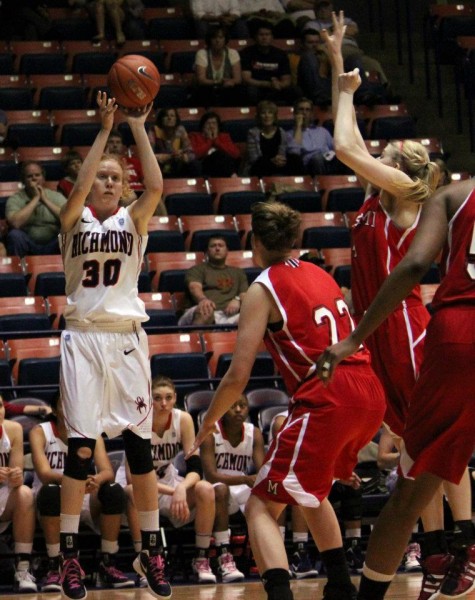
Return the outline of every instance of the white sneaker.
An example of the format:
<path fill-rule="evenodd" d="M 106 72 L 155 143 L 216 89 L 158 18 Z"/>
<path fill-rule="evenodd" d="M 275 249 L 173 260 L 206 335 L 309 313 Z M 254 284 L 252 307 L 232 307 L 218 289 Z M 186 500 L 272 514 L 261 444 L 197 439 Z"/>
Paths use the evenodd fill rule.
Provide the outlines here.
<path fill-rule="evenodd" d="M 216 577 L 212 571 L 207 558 L 203 557 L 201 558 L 194 558 L 192 561 L 192 569 L 198 583 L 216 583 Z"/>
<path fill-rule="evenodd" d="M 222 583 L 227 583 L 242 580 L 245 578 L 245 575 L 237 569 L 233 556 L 230 552 L 221 554 L 218 558 L 218 565 L 219 563 L 218 571 L 221 577 Z"/>
<path fill-rule="evenodd" d="M 420 571 L 422 568 L 419 560 L 421 557 L 421 552 L 420 547 L 418 543 L 410 543 L 406 549 L 405 554 L 404 567 L 406 572 Z"/>
<path fill-rule="evenodd" d="M 21 593 L 36 592 L 38 591 L 35 578 L 29 570 L 30 565 L 28 561 L 19 561 L 16 567 L 15 578 L 15 587 L 17 591 Z"/>

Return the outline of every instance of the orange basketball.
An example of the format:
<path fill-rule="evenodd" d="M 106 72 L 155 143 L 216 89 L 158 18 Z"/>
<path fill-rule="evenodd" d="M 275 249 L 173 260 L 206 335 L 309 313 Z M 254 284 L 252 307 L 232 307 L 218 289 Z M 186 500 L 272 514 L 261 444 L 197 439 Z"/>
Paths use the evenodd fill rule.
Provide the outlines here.
<path fill-rule="evenodd" d="M 122 57 L 113 64 L 108 74 L 108 86 L 118 105 L 127 108 L 140 108 L 152 102 L 158 93 L 160 86 L 160 75 L 157 68 L 150 60 L 143 56 L 130 54 Z"/>

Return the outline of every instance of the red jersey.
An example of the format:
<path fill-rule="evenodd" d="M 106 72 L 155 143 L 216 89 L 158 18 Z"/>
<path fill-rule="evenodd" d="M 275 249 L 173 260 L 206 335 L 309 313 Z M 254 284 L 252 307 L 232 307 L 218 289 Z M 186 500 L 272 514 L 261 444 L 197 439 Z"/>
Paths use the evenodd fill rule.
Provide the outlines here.
<path fill-rule="evenodd" d="M 327 347 L 347 337 L 354 327 L 347 305 L 335 280 L 322 269 L 312 264 L 294 259 L 290 259 L 270 267 L 261 273 L 255 281 L 269 290 L 282 316 L 282 323 L 269 324 L 264 341 L 283 378 L 289 394 L 294 395 L 303 382 L 315 374 L 317 360 Z M 369 351 L 362 349 L 346 359 L 342 364 L 370 364 Z"/>
<path fill-rule="evenodd" d="M 395 225 L 380 203 L 380 194 L 372 194 L 364 203 L 359 212 L 352 230 L 352 297 L 356 318 L 360 318 L 372 302 L 383 282 L 405 255 L 414 237 L 420 216 L 420 211 L 413 225 L 406 229 L 402 229 Z M 401 309 L 404 304 L 422 304 L 419 286 L 416 286 L 406 299 L 396 310 Z"/>
<path fill-rule="evenodd" d="M 475 304 L 475 189 L 473 189 L 464 202 L 450 221 L 447 240 L 441 260 L 442 280 L 431 303 L 435 311 L 447 305 L 458 304 Z"/>
<path fill-rule="evenodd" d="M 130 189 L 135 191 L 139 191 L 144 189 L 143 178 L 144 177 L 140 160 L 138 158 L 134 157 L 125 156 L 124 159 L 126 164 L 126 168 L 128 175 L 128 182 Z"/>

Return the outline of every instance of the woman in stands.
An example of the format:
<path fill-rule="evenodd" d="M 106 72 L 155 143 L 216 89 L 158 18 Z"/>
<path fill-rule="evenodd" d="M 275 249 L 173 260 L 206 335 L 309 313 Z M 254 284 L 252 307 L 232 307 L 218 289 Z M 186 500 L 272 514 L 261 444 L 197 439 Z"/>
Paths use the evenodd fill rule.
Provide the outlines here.
<path fill-rule="evenodd" d="M 174 527 L 180 527 L 194 521 L 196 554 L 192 561 L 192 569 L 197 583 L 216 583 L 216 577 L 210 567 L 208 556 L 212 530 L 215 516 L 214 490 L 211 484 L 201 479 L 201 462 L 197 452 L 187 462 L 187 471 L 183 476 L 179 474 L 175 461 L 180 451 L 189 452 L 195 437 L 193 420 L 188 413 L 175 407 L 177 399 L 175 384 L 168 377 L 158 376 L 152 380 L 153 413 L 152 436 L 152 456 L 157 479 L 157 492 L 159 496 L 160 515 L 168 518 Z M 128 500 L 127 514 L 131 533 L 136 551 L 140 551 L 140 529 L 132 492 L 132 487 L 129 483 L 126 488 Z M 130 474 L 127 468 L 117 477 L 124 486 L 130 481 Z M 127 481 L 123 481 L 125 473 Z"/>
<path fill-rule="evenodd" d="M 206 34 L 205 39 L 206 48 L 197 50 L 194 67 L 196 76 L 197 91 L 197 106 L 240 106 L 240 86 L 242 82 L 240 56 L 236 49 L 228 48 L 229 36 L 225 28 L 221 26 L 211 26 Z"/>
<path fill-rule="evenodd" d="M 148 135 L 154 152 L 162 171 L 163 177 L 195 177 L 200 175 L 200 165 L 196 158 L 190 142 L 188 134 L 185 128 L 181 123 L 180 117 L 176 108 L 162 108 L 157 114 L 154 127 L 148 130 Z"/>
<path fill-rule="evenodd" d="M 35 516 L 33 495 L 31 489 L 23 484 L 23 469 L 24 465 L 23 444 L 23 430 L 20 424 L 5 419 L 5 408 L 2 396 L 0 396 L 0 533 L 6 530 L 12 522 L 13 532 L 15 563 L 15 589 L 20 593 L 37 592 L 37 586 L 31 571 L 31 555 L 33 547 L 33 539 L 35 527 Z"/>
<path fill-rule="evenodd" d="M 243 393 L 239 398 L 222 417 L 218 423 L 216 432 L 204 440 L 201 450 L 204 472 L 207 480 L 214 484 L 216 496 L 216 518 L 213 535 L 215 539 L 218 555 L 219 573 L 223 584 L 244 579 L 244 575 L 237 568 L 230 550 L 229 515 L 236 513 L 240 510 L 244 513 L 244 508 L 256 479 L 256 473 L 250 473 L 252 467 L 257 472 L 262 465 L 264 458 L 264 441 L 261 431 L 247 420 L 249 413 L 249 402 Z"/>
<path fill-rule="evenodd" d="M 241 158 L 241 152 L 239 148 L 233 141 L 230 135 L 222 130 L 222 124 L 219 115 L 213 111 L 209 111 L 204 114 L 200 120 L 200 132 L 190 132 L 190 142 L 197 158 L 201 163 L 201 171 L 203 176 L 208 177 L 225 177 L 236 176 Z"/>
<path fill-rule="evenodd" d="M 352 300 L 355 318 L 359 321 L 373 300 L 384 281 L 405 255 L 415 235 L 423 204 L 436 189 L 440 175 L 439 167 L 431 161 L 425 148 L 420 143 L 410 140 L 393 141 L 386 146 L 379 158 L 375 158 L 368 152 L 356 122 L 353 97 L 356 86 L 347 85 L 339 90 L 339 76 L 344 72 L 341 46 L 345 31 L 343 12 L 337 17 L 333 14 L 333 35 L 323 32 L 332 66 L 333 111 L 335 116 L 334 142 L 338 158 L 355 172 L 363 188 L 367 190 L 367 197 L 352 229 Z M 385 322 L 366 340 L 372 356 L 372 364 L 386 391 L 387 407 L 384 422 L 393 434 L 399 451 L 402 443 L 401 437 L 406 420 L 412 390 L 418 377 L 422 360 L 426 326 L 429 321 L 429 314 L 421 299 L 419 286 L 416 286 Z M 447 544 L 443 535 L 443 517 L 438 496 L 422 515 L 425 531 L 423 553 L 424 580 L 423 591 L 446 562 Z M 460 487 L 448 483 L 445 488 L 461 535 L 465 535 L 471 516 L 470 484 L 467 473 Z M 435 581 L 433 593 L 438 591 L 440 579 Z"/>
<path fill-rule="evenodd" d="M 44 534 L 48 559 L 48 570 L 41 588 L 41 592 L 60 592 L 61 588 L 59 543 L 60 539 L 60 493 L 67 450 L 67 432 L 61 402 L 56 398 L 52 404 L 53 412 L 52 419 L 33 428 L 30 433 L 30 443 L 34 468 L 33 490 L 40 521 Z M 96 442 L 94 453 L 95 471 L 88 476 L 80 521 L 101 534 L 101 554 L 98 570 L 98 580 L 103 587 L 124 588 L 134 586 L 134 582 L 118 569 L 115 564 L 115 556 L 119 550 L 118 541 L 122 514 L 125 508 L 125 495 L 122 487 L 114 484 L 114 472 L 106 451 L 103 439 L 99 437 Z"/>

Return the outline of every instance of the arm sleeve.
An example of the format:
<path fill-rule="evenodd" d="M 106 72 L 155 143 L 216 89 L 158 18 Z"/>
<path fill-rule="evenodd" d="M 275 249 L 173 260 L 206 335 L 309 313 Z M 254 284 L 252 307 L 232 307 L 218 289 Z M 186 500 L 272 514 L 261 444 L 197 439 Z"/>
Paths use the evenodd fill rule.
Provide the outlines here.
<path fill-rule="evenodd" d="M 210 149 L 212 144 L 211 141 L 204 137 L 201 133 L 197 132 L 191 132 L 189 138 L 196 158 L 201 159 L 205 157 Z"/>
<path fill-rule="evenodd" d="M 216 147 L 222 150 L 232 157 L 232 158 L 236 159 L 240 158 L 241 154 L 239 147 L 235 144 L 228 133 L 220 133 L 217 138 L 215 144 Z"/>
<path fill-rule="evenodd" d="M 287 144 L 287 153 L 292 154 L 301 155 L 302 145 L 296 142 L 294 136 L 294 131 L 293 129 L 291 130 L 286 132 Z"/>

